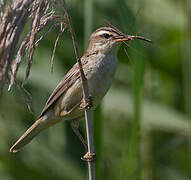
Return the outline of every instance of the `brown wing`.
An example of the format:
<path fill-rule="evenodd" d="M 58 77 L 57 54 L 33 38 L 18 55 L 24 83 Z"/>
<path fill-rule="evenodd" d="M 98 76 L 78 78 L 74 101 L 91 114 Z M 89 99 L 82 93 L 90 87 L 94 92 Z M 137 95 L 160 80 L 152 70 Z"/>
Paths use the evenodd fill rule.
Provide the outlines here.
<path fill-rule="evenodd" d="M 46 104 L 41 113 L 39 116 L 39 118 L 43 116 L 46 111 L 49 110 L 50 107 L 54 105 L 62 94 L 66 92 L 68 88 L 76 82 L 76 80 L 80 78 L 80 73 L 79 68 L 77 62 L 64 77 L 54 90 L 47 101 Z M 81 58 L 81 61 L 83 66 L 87 64 L 88 62 L 88 58 Z"/>
<path fill-rule="evenodd" d="M 61 95 L 66 92 L 69 87 L 74 84 L 75 81 L 79 78 L 80 78 L 80 73 L 78 68 L 78 64 L 76 63 L 72 68 L 64 77 L 57 86 L 52 93 L 46 103 L 46 104 L 41 113 L 39 116 L 39 118 L 43 116 L 46 111 L 47 113 L 47 111 L 51 106 L 55 104 Z"/>

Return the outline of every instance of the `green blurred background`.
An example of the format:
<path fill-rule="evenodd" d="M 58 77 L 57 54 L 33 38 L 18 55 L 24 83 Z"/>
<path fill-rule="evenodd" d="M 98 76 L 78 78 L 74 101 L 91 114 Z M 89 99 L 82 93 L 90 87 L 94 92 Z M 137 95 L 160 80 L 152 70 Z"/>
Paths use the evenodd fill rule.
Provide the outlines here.
<path fill-rule="evenodd" d="M 129 46 L 122 45 L 118 53 L 119 63 L 113 85 L 101 104 L 95 112 L 95 140 L 97 155 L 97 180 L 130 180 L 134 179 L 149 180 L 187 180 L 191 179 L 191 89 L 191 61 L 190 57 L 191 45 L 191 0 L 95 0 L 71 1 L 67 2 L 72 17 L 73 23 L 79 42 L 81 56 L 86 48 L 89 36 L 92 31 L 102 26 L 106 26 L 105 19 L 115 25 L 125 33 L 142 35 L 153 40 L 152 45 L 141 41 L 128 42 Z M 15 86 L 9 93 L 6 86 L 0 102 L 0 180 L 82 180 L 87 179 L 87 165 L 79 159 L 85 154 L 83 147 L 72 131 L 68 122 L 58 124 L 42 133 L 20 152 L 15 154 L 9 153 L 9 148 L 18 137 L 34 122 L 41 111 L 49 95 L 64 75 L 72 66 L 76 62 L 69 32 L 63 34 L 56 50 L 53 75 L 50 71 L 50 61 L 58 30 L 58 28 L 44 40 L 40 44 L 35 53 L 34 60 L 29 79 L 25 87 L 32 94 L 32 107 L 34 114 L 30 113 L 25 103 L 26 99 Z M 27 63 L 26 58 L 18 72 L 17 81 L 22 84 Z M 84 121 L 81 121 L 81 131 L 85 133 Z M 128 56 L 124 53 L 124 48 L 128 51 Z"/>

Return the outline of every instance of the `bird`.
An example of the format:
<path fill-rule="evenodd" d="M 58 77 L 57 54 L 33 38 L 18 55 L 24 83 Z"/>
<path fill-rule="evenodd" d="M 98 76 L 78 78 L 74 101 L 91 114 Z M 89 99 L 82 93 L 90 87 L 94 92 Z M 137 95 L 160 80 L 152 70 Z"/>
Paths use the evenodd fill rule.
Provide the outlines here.
<path fill-rule="evenodd" d="M 66 120 L 70 121 L 72 129 L 79 138 L 85 147 L 87 147 L 86 142 L 80 133 L 78 128 L 80 119 L 84 118 L 84 103 L 82 89 L 82 81 L 80 77 L 80 72 L 79 67 L 77 62 L 61 80 L 48 99 L 42 111 L 35 122 L 32 125 L 14 144 L 10 149 L 10 152 L 17 152 L 26 145 L 36 136 L 42 131 L 59 122 Z M 92 106 L 94 109 L 98 105 L 109 89 L 113 81 L 117 66 L 118 59 L 117 58 L 117 53 L 121 43 L 127 41 L 137 39 L 143 40 L 148 42 L 152 41 L 141 36 L 129 35 L 123 33 L 116 28 L 112 27 L 101 27 L 96 30 L 91 34 L 88 47 L 84 54 L 81 58 L 82 67 L 86 78 L 88 83 L 89 92 L 92 100 Z"/>

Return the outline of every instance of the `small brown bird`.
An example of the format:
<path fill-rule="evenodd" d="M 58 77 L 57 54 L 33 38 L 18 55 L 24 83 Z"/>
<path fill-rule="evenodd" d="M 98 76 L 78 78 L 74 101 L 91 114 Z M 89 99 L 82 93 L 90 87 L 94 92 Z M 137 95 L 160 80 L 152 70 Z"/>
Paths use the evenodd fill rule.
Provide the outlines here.
<path fill-rule="evenodd" d="M 78 64 L 76 63 L 64 77 L 55 89 L 49 98 L 37 121 L 28 129 L 10 149 L 10 152 L 15 152 L 19 151 L 22 147 L 29 143 L 33 138 L 43 130 L 63 120 L 70 120 L 72 128 L 81 141 L 86 147 L 86 143 L 83 138 L 79 132 L 78 127 L 79 121 L 84 115 L 83 103 L 82 86 Z M 89 90 L 91 96 L 93 100 L 93 108 L 99 103 L 106 93 L 110 87 L 116 70 L 117 64 L 117 57 L 116 55 L 119 48 L 120 42 L 136 39 L 140 39 L 146 41 L 151 42 L 150 40 L 140 36 L 127 35 L 121 32 L 117 29 L 109 27 L 102 27 L 93 32 L 90 38 L 88 47 L 81 59 L 82 64 L 84 72 L 88 82 Z"/>

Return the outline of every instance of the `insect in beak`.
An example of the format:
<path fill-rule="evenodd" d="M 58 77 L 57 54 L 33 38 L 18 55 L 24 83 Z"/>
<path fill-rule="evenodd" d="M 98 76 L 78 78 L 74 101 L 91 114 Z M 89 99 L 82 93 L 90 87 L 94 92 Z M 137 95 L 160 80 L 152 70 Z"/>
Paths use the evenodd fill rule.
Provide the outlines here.
<path fill-rule="evenodd" d="M 116 36 L 114 37 L 114 41 L 117 42 L 122 42 L 131 40 L 138 39 L 149 42 L 149 43 L 153 42 L 151 40 L 141 36 L 131 35 L 127 35 L 123 34 L 125 35 Z"/>

